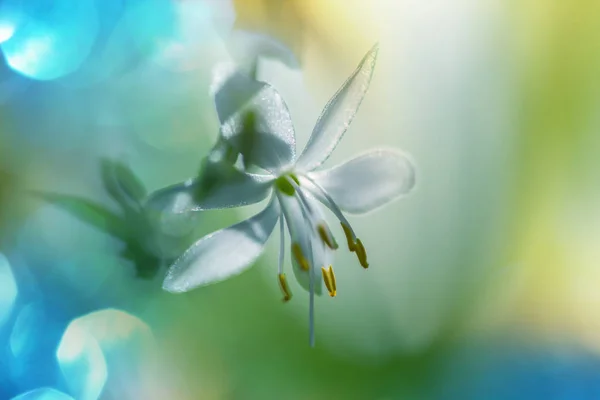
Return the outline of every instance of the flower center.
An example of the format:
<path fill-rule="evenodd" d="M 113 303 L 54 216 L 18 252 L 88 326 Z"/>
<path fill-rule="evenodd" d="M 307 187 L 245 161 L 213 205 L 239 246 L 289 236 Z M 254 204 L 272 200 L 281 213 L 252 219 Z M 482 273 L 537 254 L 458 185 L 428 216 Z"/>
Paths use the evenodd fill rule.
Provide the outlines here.
<path fill-rule="evenodd" d="M 292 180 L 299 186 L 300 182 L 295 174 L 290 172 L 291 173 L 286 173 L 278 177 L 275 181 L 275 186 L 278 191 L 288 196 L 294 196 L 296 192 L 294 185 L 290 182 L 290 178 Z"/>
<path fill-rule="evenodd" d="M 333 269 L 325 260 L 310 260 L 304 252 L 310 252 L 310 248 L 302 248 L 307 246 L 311 247 L 316 244 L 315 240 L 320 241 L 324 252 L 338 249 L 338 244 L 332 232 L 315 205 L 311 204 L 307 193 L 319 198 L 319 194 L 314 192 L 319 191 L 324 203 L 339 219 L 348 243 L 348 249 L 356 254 L 361 266 L 365 269 L 369 266 L 365 249 L 360 239 L 356 237 L 348 222 L 328 194 L 313 181 L 302 174 L 302 179 L 308 179 L 310 183 L 301 188 L 298 176 L 292 172 L 285 172 L 275 179 L 274 184 L 285 212 L 285 197 L 294 197 L 302 214 L 303 221 L 296 229 L 302 226 L 309 231 L 309 241 L 303 245 L 297 241 L 292 242 L 291 251 L 294 260 L 303 273 L 309 273 L 320 263 L 323 280 L 331 297 L 335 297 L 337 293 L 336 281 Z M 288 301 L 292 296 L 280 265 L 279 281 L 280 287 L 284 295 L 284 301 Z M 290 236 L 294 237 L 292 230 L 288 223 L 290 230 Z M 311 191 L 311 183 L 314 187 Z"/>

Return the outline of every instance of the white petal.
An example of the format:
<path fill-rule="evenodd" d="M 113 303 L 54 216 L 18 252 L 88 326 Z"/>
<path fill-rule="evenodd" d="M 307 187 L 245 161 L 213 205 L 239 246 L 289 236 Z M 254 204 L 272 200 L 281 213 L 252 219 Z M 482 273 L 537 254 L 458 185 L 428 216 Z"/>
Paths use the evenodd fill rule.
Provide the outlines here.
<path fill-rule="evenodd" d="M 357 214 L 366 213 L 379 207 L 410 192 L 415 184 L 415 170 L 413 162 L 407 155 L 393 150 L 379 149 L 368 152 L 342 164 L 327 170 L 309 173 L 309 177 L 324 189 L 338 206 L 344 211 Z"/>
<path fill-rule="evenodd" d="M 184 182 L 170 186 L 155 192 L 148 199 L 146 207 L 152 210 L 174 213 L 182 213 L 205 210 L 230 208 L 254 204 L 263 200 L 268 196 L 271 188 L 273 177 L 268 175 L 253 174 L 245 173 L 232 169 L 231 175 L 218 181 L 199 199 L 194 199 L 201 182 L 197 179 L 189 179 Z"/>
<path fill-rule="evenodd" d="M 321 253 L 317 253 L 318 249 L 314 249 L 313 243 L 317 243 L 318 237 L 317 231 L 313 231 L 304 215 L 297 197 L 280 194 L 279 197 L 282 211 L 285 217 L 291 239 L 291 243 L 297 243 L 299 244 L 304 256 L 314 268 L 318 268 L 316 257 L 320 257 Z M 305 290 L 309 291 L 310 287 L 310 279 L 309 272 L 302 269 L 298 264 L 292 252 L 290 250 L 290 256 L 294 274 L 297 281 Z M 318 295 L 322 293 L 322 282 L 319 280 L 315 282 L 315 291 Z"/>
<path fill-rule="evenodd" d="M 265 83 L 253 79 L 238 69 L 235 64 L 229 63 L 221 63 L 214 67 L 210 91 L 214 98 L 216 110 L 221 124 L 225 123 L 229 119 L 241 108 L 245 106 L 265 86 Z"/>
<path fill-rule="evenodd" d="M 357 68 L 344 84 L 326 105 L 317 122 L 308 142 L 297 162 L 299 168 L 306 171 L 311 171 L 323 163 L 331 154 L 341 139 L 350 124 L 360 105 L 368 89 L 375 66 L 378 49 L 376 44 L 364 57 Z"/>
<path fill-rule="evenodd" d="M 240 273 L 252 265 L 261 253 L 279 217 L 279 204 L 273 200 L 262 212 L 247 220 L 204 237 L 191 246 L 171 267 L 168 272 L 163 284 L 163 289 L 172 292 L 186 292 L 196 287 L 218 282 Z"/>
<path fill-rule="evenodd" d="M 248 162 L 270 171 L 276 171 L 285 166 L 291 164 L 295 157 L 296 146 L 294 128 L 286 103 L 278 92 L 269 84 L 253 79 L 244 73 L 232 69 L 223 64 L 216 69 L 211 91 L 214 91 L 215 104 L 221 125 L 221 135 L 226 140 L 244 156 Z M 246 124 L 248 112 L 252 112 L 255 117 L 251 129 Z"/>

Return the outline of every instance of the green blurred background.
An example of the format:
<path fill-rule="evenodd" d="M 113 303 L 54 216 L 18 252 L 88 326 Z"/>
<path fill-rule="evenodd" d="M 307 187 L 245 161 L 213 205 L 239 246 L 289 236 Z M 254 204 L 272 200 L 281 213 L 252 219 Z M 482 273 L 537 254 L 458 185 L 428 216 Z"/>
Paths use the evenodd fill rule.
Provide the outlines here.
<path fill-rule="evenodd" d="M 0 245 L 11 265 L 23 298 L 39 290 L 50 313 L 65 321 L 103 307 L 116 307 L 137 316 L 150 326 L 156 341 L 159 369 L 136 384 L 143 386 L 151 381 L 162 390 L 134 398 L 183 399 L 593 399 L 600 395 L 600 22 L 600 2 L 591 0 L 453 1 L 375 0 L 208 0 L 168 2 L 170 27 L 150 19 L 154 5 L 129 19 L 147 22 L 135 32 L 143 37 L 136 60 L 127 60 L 131 44 L 118 36 L 112 53 L 105 51 L 79 71 L 51 79 L 37 79 L 10 68 L 7 50 L 0 85 Z M 411 154 L 418 168 L 417 187 L 411 195 L 369 215 L 350 219 L 368 248 L 371 267 L 364 271 L 350 254 L 336 254 L 338 297 L 317 299 L 316 348 L 308 347 L 308 298 L 297 286 L 291 303 L 282 304 L 276 278 L 277 237 L 255 267 L 233 279 L 179 296 L 160 291 L 161 276 L 151 281 L 136 279 L 132 266 L 119 257 L 117 242 L 58 208 L 32 198 L 26 191 L 36 189 L 75 194 L 110 205 L 99 178 L 99 157 L 112 156 L 129 164 L 151 191 L 193 176 L 216 138 L 219 125 L 208 90 L 214 63 L 229 57 L 222 42 L 233 28 L 260 31 L 284 42 L 301 62 L 295 70 L 275 60 L 261 60 L 258 77 L 274 85 L 286 99 L 296 126 L 299 149 L 306 142 L 320 110 L 374 42 L 380 41 L 379 59 L 371 87 L 357 117 L 328 164 L 335 164 L 373 146 L 397 147 Z M 252 214 L 252 209 L 207 212 L 198 218 L 198 236 L 226 226 Z M 117 59 L 116 73 L 98 72 L 103 63 Z M 108 37 L 118 34 L 119 23 L 100 25 Z M 100 398 L 128 398 L 112 393 Z"/>

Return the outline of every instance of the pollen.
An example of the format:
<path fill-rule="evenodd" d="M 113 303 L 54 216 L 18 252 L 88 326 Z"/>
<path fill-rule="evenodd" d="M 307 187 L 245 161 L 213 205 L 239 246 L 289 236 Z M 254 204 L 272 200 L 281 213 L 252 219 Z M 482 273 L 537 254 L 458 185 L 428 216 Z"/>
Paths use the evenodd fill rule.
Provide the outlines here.
<path fill-rule="evenodd" d="M 365 269 L 369 267 L 369 265 L 367 261 L 367 257 L 365 249 L 360 239 L 356 238 L 356 246 L 355 251 L 361 265 Z"/>
<path fill-rule="evenodd" d="M 301 246 L 297 243 L 293 243 L 292 246 L 291 250 L 294 257 L 296 261 L 302 270 L 307 271 L 309 270 L 309 264 L 302 251 Z"/>
<path fill-rule="evenodd" d="M 318 224 L 317 229 L 318 233 L 321 239 L 330 249 L 335 250 L 339 247 L 335 239 L 328 230 L 324 224 Z"/>
<path fill-rule="evenodd" d="M 349 226 L 342 222 L 341 225 L 343 229 L 344 233 L 346 237 L 349 250 L 353 252 L 354 251 L 356 247 L 354 241 L 352 233 L 352 231 Z"/>
<path fill-rule="evenodd" d="M 322 268 L 322 273 L 324 282 L 328 290 L 331 297 L 335 297 L 336 295 L 336 284 L 335 275 L 332 266 L 330 265 L 327 269 L 323 267 Z"/>
<path fill-rule="evenodd" d="M 287 282 L 285 274 L 279 274 L 278 277 L 279 285 L 282 292 L 284 296 L 283 298 L 283 302 L 287 302 L 291 299 L 292 295 Z"/>

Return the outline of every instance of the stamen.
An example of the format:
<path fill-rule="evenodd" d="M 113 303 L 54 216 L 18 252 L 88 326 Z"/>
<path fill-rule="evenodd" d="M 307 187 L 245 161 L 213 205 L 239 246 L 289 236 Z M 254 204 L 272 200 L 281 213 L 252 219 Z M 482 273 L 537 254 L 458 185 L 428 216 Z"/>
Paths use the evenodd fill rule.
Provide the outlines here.
<path fill-rule="evenodd" d="M 341 224 L 347 239 L 348 247 L 350 251 L 354 251 L 355 247 L 356 236 L 349 222 L 345 217 L 340 209 L 328 193 L 314 180 L 307 175 L 302 175 L 302 178 L 307 180 L 310 184 L 305 186 L 307 190 L 311 193 L 337 217 Z"/>
<path fill-rule="evenodd" d="M 315 332 L 314 311 L 314 304 L 315 282 L 315 270 L 311 269 L 309 273 L 309 343 L 311 347 L 315 347 Z M 311 256 L 312 259 L 312 253 Z"/>
<path fill-rule="evenodd" d="M 282 291 L 284 296 L 283 299 L 284 302 L 288 302 L 291 299 L 292 295 L 287 282 L 285 274 L 278 274 L 278 277 L 279 285 Z"/>
<path fill-rule="evenodd" d="M 290 182 L 294 187 L 300 201 L 300 203 L 303 208 L 303 212 L 308 223 L 313 226 L 316 225 L 318 233 L 321 239 L 330 249 L 335 250 L 339 247 L 332 233 L 329 228 L 324 222 L 318 223 L 316 222 L 317 210 L 315 210 L 299 186 L 298 178 L 292 174 L 288 174 L 295 183 Z"/>
<path fill-rule="evenodd" d="M 354 235 L 351 229 L 348 225 L 343 222 L 340 222 L 347 240 L 348 247 L 351 252 L 355 252 L 356 246 L 354 240 Z"/>
<path fill-rule="evenodd" d="M 367 257 L 365 249 L 360 239 L 356 238 L 356 246 L 355 251 L 362 267 L 366 269 L 369 265 L 367 261 Z"/>
<path fill-rule="evenodd" d="M 282 215 L 279 222 L 280 224 L 280 245 L 279 249 L 278 266 L 278 274 L 282 274 L 283 273 L 283 269 L 285 250 L 285 225 L 284 216 Z"/>
<path fill-rule="evenodd" d="M 299 266 L 305 271 L 309 271 L 309 264 L 302 251 L 301 246 L 297 243 L 293 243 L 292 246 L 292 253 Z"/>
<path fill-rule="evenodd" d="M 275 180 L 275 187 L 276 187 L 278 191 L 289 196 L 294 196 L 294 195 L 296 191 L 294 187 L 289 181 L 285 175 L 282 175 Z"/>
<path fill-rule="evenodd" d="M 295 174 L 291 173 L 289 173 L 288 176 L 295 182 L 297 186 L 300 186 L 300 182 L 298 178 Z"/>
<path fill-rule="evenodd" d="M 335 297 L 336 295 L 336 282 L 334 272 L 332 267 L 331 264 L 327 270 L 323 266 L 322 269 L 322 273 L 324 282 L 328 290 L 331 297 Z"/>
<path fill-rule="evenodd" d="M 335 239 L 331 233 L 324 224 L 320 224 L 317 226 L 317 230 L 321 239 L 330 249 L 335 250 L 339 247 Z"/>

